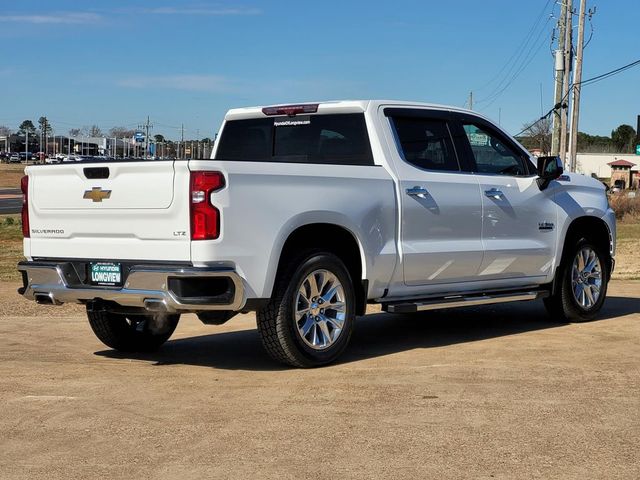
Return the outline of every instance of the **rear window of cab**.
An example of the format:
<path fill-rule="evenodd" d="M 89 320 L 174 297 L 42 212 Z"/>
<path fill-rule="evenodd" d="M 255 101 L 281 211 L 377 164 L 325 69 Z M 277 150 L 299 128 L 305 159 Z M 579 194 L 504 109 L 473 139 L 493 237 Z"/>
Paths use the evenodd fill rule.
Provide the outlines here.
<path fill-rule="evenodd" d="M 221 134 L 215 160 L 240 161 L 352 165 L 373 165 L 373 158 L 364 117 L 362 113 L 306 115 L 286 116 L 227 121 Z"/>

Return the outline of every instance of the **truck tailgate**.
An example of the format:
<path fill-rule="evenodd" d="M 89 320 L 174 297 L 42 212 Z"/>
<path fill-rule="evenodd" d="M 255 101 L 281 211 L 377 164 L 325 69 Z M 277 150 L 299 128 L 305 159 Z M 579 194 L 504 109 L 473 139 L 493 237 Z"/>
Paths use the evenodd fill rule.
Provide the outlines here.
<path fill-rule="evenodd" d="M 124 259 L 131 260 L 190 261 L 189 212 L 189 174 L 187 162 L 159 161 L 147 161 L 134 162 L 80 163 L 28 167 L 26 171 L 29 177 L 29 209 L 31 238 L 25 241 L 25 255 L 32 258 Z"/>

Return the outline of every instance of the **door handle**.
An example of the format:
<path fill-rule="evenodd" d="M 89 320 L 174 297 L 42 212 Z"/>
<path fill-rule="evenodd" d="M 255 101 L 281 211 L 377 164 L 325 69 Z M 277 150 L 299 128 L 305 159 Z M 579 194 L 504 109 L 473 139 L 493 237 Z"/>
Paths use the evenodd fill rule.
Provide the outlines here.
<path fill-rule="evenodd" d="M 495 188 L 491 188 L 491 189 L 485 191 L 485 195 L 488 197 L 496 199 L 500 199 L 500 198 L 504 197 L 504 195 L 502 191 Z"/>
<path fill-rule="evenodd" d="M 406 189 L 406 193 L 411 196 L 416 196 L 420 198 L 426 198 L 428 194 L 428 191 L 424 188 L 419 186 L 415 186 L 412 188 Z"/>

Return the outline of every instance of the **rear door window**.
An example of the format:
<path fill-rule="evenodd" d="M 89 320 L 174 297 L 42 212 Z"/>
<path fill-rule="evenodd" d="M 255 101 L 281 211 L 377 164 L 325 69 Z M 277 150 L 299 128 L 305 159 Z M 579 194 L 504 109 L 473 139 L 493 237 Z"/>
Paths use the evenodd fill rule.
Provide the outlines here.
<path fill-rule="evenodd" d="M 402 155 L 405 161 L 421 169 L 443 171 L 459 171 L 460 168 L 447 123 L 444 119 L 413 117 L 393 117 L 392 119 L 400 146 Z"/>
<path fill-rule="evenodd" d="M 262 161 L 294 163 L 334 164 L 357 165 L 374 165 L 369 139 L 363 114 L 328 114 L 326 115 L 300 115 L 292 117 L 275 117 L 244 120 L 233 120 L 226 123 L 220 138 L 220 142 L 216 155 L 216 160 L 253 161 Z"/>

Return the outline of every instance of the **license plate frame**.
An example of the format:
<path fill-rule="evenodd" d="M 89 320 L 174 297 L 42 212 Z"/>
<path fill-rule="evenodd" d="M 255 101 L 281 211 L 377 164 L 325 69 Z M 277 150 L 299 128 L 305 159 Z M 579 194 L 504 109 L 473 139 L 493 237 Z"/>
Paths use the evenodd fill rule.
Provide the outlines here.
<path fill-rule="evenodd" d="M 88 276 L 89 284 L 93 286 L 108 286 L 113 287 L 122 286 L 123 283 L 122 278 L 122 264 L 117 262 L 90 262 L 88 268 Z"/>

